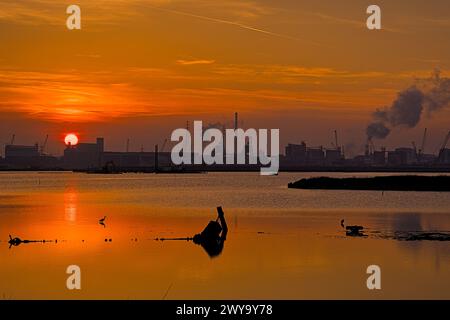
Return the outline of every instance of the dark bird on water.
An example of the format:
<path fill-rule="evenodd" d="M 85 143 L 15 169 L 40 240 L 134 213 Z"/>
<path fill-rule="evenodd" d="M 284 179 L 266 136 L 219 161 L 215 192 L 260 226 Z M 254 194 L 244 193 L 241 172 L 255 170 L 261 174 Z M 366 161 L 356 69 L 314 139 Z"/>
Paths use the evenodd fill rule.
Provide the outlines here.
<path fill-rule="evenodd" d="M 9 234 L 9 239 L 8 243 L 10 244 L 9 248 L 11 248 L 13 246 L 18 246 L 23 243 L 31 243 L 42 242 L 42 243 L 49 242 L 53 242 L 50 240 L 23 240 L 18 237 L 12 238 L 11 234 L 10 236 Z"/>
<path fill-rule="evenodd" d="M 341 226 L 346 229 L 346 235 L 349 236 L 363 236 L 364 234 L 363 235 L 362 231 L 364 228 L 363 226 L 357 225 L 345 226 L 345 221 L 343 218 L 341 221 Z"/>
<path fill-rule="evenodd" d="M 10 246 L 17 246 L 24 242 L 25 241 L 17 237 L 13 238 L 11 237 L 13 236 L 9 235 L 9 239 L 8 244 L 9 242 Z"/>

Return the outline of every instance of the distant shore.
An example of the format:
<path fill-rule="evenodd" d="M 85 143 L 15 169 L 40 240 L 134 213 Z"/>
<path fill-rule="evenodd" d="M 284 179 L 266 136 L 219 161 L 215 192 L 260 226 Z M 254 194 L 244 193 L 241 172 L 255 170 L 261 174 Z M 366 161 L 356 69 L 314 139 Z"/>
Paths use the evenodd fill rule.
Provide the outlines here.
<path fill-rule="evenodd" d="M 390 191 L 427 191 L 450 192 L 450 176 L 429 176 L 406 175 L 402 176 L 384 176 L 365 178 L 343 178 L 317 177 L 304 179 L 288 184 L 288 188 L 307 189 L 349 190 L 367 190 Z"/>
<path fill-rule="evenodd" d="M 347 173 L 362 173 L 366 172 L 389 173 L 450 173 L 450 166 L 431 166 L 427 167 L 421 166 L 404 166 L 400 167 L 386 166 L 381 167 L 361 166 L 303 166 L 299 167 L 281 167 L 279 172 L 324 172 Z M 160 167 L 158 170 L 159 173 L 192 173 L 201 172 L 260 172 L 260 166 L 251 166 L 247 165 L 239 166 L 199 166 L 188 166 L 183 169 L 178 168 L 174 169 L 169 167 Z M 95 173 L 108 173 L 101 169 L 66 169 L 57 167 L 53 168 L 47 168 L 31 167 L 27 168 L 15 167 L 0 167 L 0 172 L 5 171 L 59 171 Z M 155 173 L 155 167 L 117 167 L 115 172 L 126 173 Z"/>

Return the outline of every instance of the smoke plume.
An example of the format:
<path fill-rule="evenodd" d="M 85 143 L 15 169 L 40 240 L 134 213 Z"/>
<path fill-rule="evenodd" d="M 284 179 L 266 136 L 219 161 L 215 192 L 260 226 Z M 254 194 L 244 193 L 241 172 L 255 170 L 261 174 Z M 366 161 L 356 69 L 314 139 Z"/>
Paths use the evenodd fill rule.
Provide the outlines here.
<path fill-rule="evenodd" d="M 435 70 L 431 78 L 417 80 L 416 84 L 398 93 L 396 100 L 390 106 L 378 109 L 372 114 L 372 121 L 367 127 L 366 132 L 368 139 L 376 138 L 383 139 L 387 137 L 393 128 L 399 127 L 408 128 L 414 128 L 420 121 L 423 114 L 429 116 L 433 113 L 441 109 L 448 107 L 450 103 L 450 78 L 444 78 L 440 76 L 439 70 Z"/>

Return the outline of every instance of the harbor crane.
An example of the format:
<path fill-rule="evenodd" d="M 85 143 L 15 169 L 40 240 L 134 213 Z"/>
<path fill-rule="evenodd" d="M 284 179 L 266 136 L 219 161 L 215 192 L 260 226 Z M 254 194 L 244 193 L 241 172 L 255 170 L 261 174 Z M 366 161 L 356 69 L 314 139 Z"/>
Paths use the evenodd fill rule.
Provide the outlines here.
<path fill-rule="evenodd" d="M 376 149 L 372 138 L 371 137 L 368 141 L 369 149 L 369 154 L 373 154 L 374 153 Z"/>
<path fill-rule="evenodd" d="M 420 155 L 424 154 L 425 150 L 425 147 L 427 135 L 427 128 L 425 128 L 424 131 L 423 135 L 422 142 L 421 146 L 419 150 L 419 155 Z"/>
<path fill-rule="evenodd" d="M 43 144 L 40 147 L 40 154 L 43 155 L 45 151 L 45 149 L 47 145 L 49 135 L 47 134 Z"/>
<path fill-rule="evenodd" d="M 165 147 L 167 143 L 168 139 L 166 138 L 163 143 L 161 148 L 161 152 L 164 152 Z"/>
<path fill-rule="evenodd" d="M 335 142 L 335 146 L 337 150 L 339 150 L 338 137 L 338 135 L 337 130 L 334 130 Z"/>
<path fill-rule="evenodd" d="M 441 148 L 441 151 L 443 151 L 446 147 L 450 138 L 450 130 L 447 134 L 446 138 L 445 139 Z"/>
<path fill-rule="evenodd" d="M 441 147 L 439 152 L 438 161 L 441 162 L 444 160 L 444 152 L 448 143 L 448 142 L 450 138 L 450 130 L 449 130 L 443 143 Z"/>
<path fill-rule="evenodd" d="M 412 144 L 414 152 L 417 157 L 418 154 L 416 144 L 413 140 L 412 143 Z"/>

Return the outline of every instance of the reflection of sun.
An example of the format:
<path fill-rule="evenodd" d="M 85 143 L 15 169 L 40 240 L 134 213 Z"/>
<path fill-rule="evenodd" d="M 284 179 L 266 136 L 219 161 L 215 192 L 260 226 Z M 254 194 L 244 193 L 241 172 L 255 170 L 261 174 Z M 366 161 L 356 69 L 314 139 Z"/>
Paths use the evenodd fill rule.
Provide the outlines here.
<path fill-rule="evenodd" d="M 75 134 L 71 133 L 69 134 L 67 134 L 64 140 L 65 144 L 67 145 L 71 145 L 73 146 L 78 144 L 78 138 Z"/>
<path fill-rule="evenodd" d="M 65 216 L 65 220 L 68 221 L 72 222 L 76 221 L 77 211 L 77 194 L 73 192 L 69 192 L 64 194 L 64 198 Z"/>

